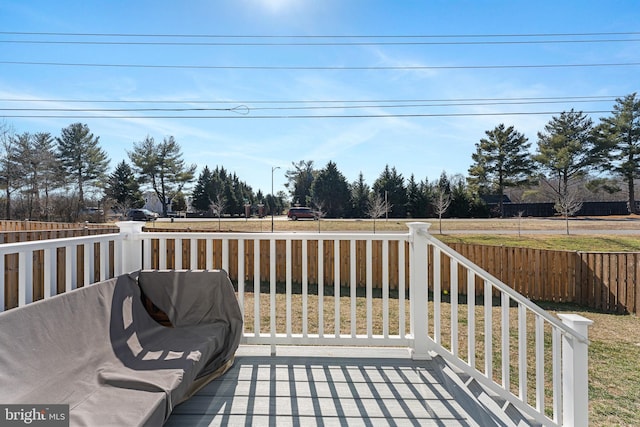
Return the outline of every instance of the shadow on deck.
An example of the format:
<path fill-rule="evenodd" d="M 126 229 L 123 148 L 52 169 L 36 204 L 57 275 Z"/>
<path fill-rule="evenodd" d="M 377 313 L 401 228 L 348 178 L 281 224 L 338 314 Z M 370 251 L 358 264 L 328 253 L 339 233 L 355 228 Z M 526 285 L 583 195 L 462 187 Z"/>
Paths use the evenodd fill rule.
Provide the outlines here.
<path fill-rule="evenodd" d="M 438 357 L 430 361 L 415 361 L 410 358 L 407 349 L 307 347 L 278 347 L 278 356 L 269 356 L 269 347 L 240 346 L 234 366 L 227 374 L 211 383 L 191 399 L 176 407 L 165 426 L 250 426 L 298 426 L 317 425 L 326 426 L 435 425 L 440 426 L 509 425 L 476 401 L 462 393 L 451 377 L 451 372 Z"/>

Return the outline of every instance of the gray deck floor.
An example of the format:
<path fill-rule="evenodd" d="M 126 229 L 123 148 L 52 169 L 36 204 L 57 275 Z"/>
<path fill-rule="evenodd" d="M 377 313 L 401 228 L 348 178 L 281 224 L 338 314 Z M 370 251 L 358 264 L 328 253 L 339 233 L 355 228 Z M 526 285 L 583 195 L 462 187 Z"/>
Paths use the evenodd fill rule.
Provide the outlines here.
<path fill-rule="evenodd" d="M 443 426 L 484 424 L 474 413 L 476 408 L 455 400 L 443 384 L 442 371 L 434 361 L 412 361 L 406 349 L 304 347 L 278 347 L 277 356 L 271 357 L 269 347 L 240 346 L 233 368 L 222 377 L 214 381 L 189 400 L 175 408 L 166 426 L 299 426 L 317 425 L 326 426 L 438 425 Z"/>

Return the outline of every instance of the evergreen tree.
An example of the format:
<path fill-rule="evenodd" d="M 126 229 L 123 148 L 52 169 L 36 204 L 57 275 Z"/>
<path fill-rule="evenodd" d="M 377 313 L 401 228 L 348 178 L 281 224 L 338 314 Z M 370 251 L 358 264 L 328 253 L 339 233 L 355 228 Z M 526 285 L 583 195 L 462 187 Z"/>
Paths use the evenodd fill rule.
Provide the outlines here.
<path fill-rule="evenodd" d="M 406 216 L 407 193 L 404 184 L 404 179 L 401 174 L 398 173 L 394 167 L 390 169 L 388 165 L 386 165 L 384 170 L 379 177 L 373 184 L 373 192 L 380 195 L 382 199 L 387 201 L 390 207 L 389 217 L 398 218 L 405 218 Z"/>
<path fill-rule="evenodd" d="M 370 188 L 365 181 L 362 172 L 360 172 L 357 180 L 352 184 L 350 189 L 351 211 L 350 216 L 353 218 L 365 218 L 369 207 L 370 193 L 371 192 Z"/>
<path fill-rule="evenodd" d="M 192 194 L 192 204 L 193 208 L 200 212 L 204 212 L 208 210 L 211 202 L 210 196 L 208 192 L 208 187 L 211 181 L 212 177 L 210 169 L 206 165 L 201 172 L 194 187 Z"/>
<path fill-rule="evenodd" d="M 513 126 L 506 128 L 503 123 L 492 130 L 485 132 L 488 138 L 483 138 L 476 145 L 476 152 L 471 156 L 474 162 L 470 168 L 468 182 L 481 194 L 495 194 L 500 195 L 498 205 L 501 218 L 504 214 L 503 201 L 504 192 L 507 187 L 514 187 L 530 183 L 534 168 L 534 164 L 529 153 L 530 144 L 525 136 L 515 130 Z"/>
<path fill-rule="evenodd" d="M 57 143 L 58 157 L 63 170 L 67 176 L 73 180 L 78 192 L 78 200 L 80 207 L 84 207 L 84 196 L 85 188 L 98 185 L 102 182 L 106 174 L 109 162 L 106 152 L 99 147 L 99 137 L 95 137 L 90 131 L 86 124 L 78 123 L 74 123 L 63 129 L 60 137 L 56 138 Z"/>
<path fill-rule="evenodd" d="M 621 99 L 617 99 L 611 116 L 602 118 L 598 129 L 598 143 L 605 153 L 601 164 L 604 169 L 622 177 L 627 184 L 628 194 L 628 208 L 631 213 L 637 213 L 634 180 L 640 178 L 640 99 L 633 93 Z"/>
<path fill-rule="evenodd" d="M 123 159 L 116 167 L 113 172 L 108 178 L 105 190 L 106 195 L 114 201 L 124 211 L 130 208 L 137 208 L 144 205 L 144 200 L 141 193 L 139 184 L 135 177 L 133 170 Z"/>
<path fill-rule="evenodd" d="M 325 168 L 319 171 L 313 183 L 311 191 L 312 197 L 316 205 L 321 207 L 326 216 L 330 218 L 336 218 L 343 217 L 349 204 L 350 196 L 348 183 L 345 177 L 338 169 L 336 163 L 329 161 Z"/>
<path fill-rule="evenodd" d="M 598 161 L 600 157 L 596 148 L 592 120 L 582 112 L 572 111 L 564 112 L 558 117 L 554 116 L 545 127 L 544 132 L 539 132 L 537 153 L 534 158 L 541 168 L 549 173 L 551 179 L 546 179 L 546 183 L 555 182 L 555 185 L 549 184 L 558 197 L 565 194 L 569 186 L 569 181 L 573 178 L 582 176 Z"/>
<path fill-rule="evenodd" d="M 134 144 L 134 150 L 127 153 L 142 181 L 152 188 L 162 205 L 163 216 L 167 216 L 169 202 L 185 185 L 193 180 L 196 168 L 195 164 L 187 166 L 182 158 L 181 148 L 172 135 L 161 142 L 156 144 L 152 137 L 147 136 L 145 140 Z"/>
<path fill-rule="evenodd" d="M 411 174 L 406 190 L 407 196 L 407 215 L 412 218 L 423 218 L 427 217 L 427 196 L 425 193 L 423 183 L 416 182 L 413 174 Z"/>
<path fill-rule="evenodd" d="M 317 171 L 313 170 L 313 160 L 307 161 L 302 160 L 298 162 L 292 162 L 293 168 L 286 171 L 285 176 L 288 182 L 284 184 L 289 190 L 292 201 L 292 205 L 306 206 L 310 201 L 312 197 L 311 190 Z"/>

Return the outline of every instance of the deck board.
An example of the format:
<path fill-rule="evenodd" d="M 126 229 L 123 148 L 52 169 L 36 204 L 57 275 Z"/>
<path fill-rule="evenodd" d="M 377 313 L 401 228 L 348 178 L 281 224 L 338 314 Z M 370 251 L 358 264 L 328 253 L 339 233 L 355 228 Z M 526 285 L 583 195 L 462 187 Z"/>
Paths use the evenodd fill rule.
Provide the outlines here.
<path fill-rule="evenodd" d="M 319 425 L 323 426 L 438 425 L 477 425 L 469 414 L 449 393 L 440 380 L 437 365 L 430 361 L 413 361 L 405 349 L 378 349 L 368 348 L 348 349 L 316 347 L 279 348 L 276 356 L 269 356 L 269 347 L 257 347 L 241 346 L 232 369 L 223 376 L 208 385 L 188 401 L 176 407 L 165 425 L 170 427 L 185 426 L 251 425 L 268 426 L 296 426 Z"/>

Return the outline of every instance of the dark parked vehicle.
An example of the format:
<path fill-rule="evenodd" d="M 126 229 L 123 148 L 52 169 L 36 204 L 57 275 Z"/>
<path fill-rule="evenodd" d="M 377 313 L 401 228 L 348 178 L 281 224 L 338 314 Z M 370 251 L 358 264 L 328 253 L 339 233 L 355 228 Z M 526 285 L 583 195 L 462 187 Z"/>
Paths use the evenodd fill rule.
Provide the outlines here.
<path fill-rule="evenodd" d="M 294 220 L 307 218 L 308 219 L 314 219 L 314 220 L 318 219 L 316 214 L 311 208 L 305 207 L 293 207 L 289 209 L 289 210 L 287 215 L 289 219 Z"/>
<path fill-rule="evenodd" d="M 158 214 L 154 212 L 150 211 L 146 209 L 132 209 L 128 211 L 127 216 L 128 220 L 141 221 L 154 221 L 158 218 Z"/>

